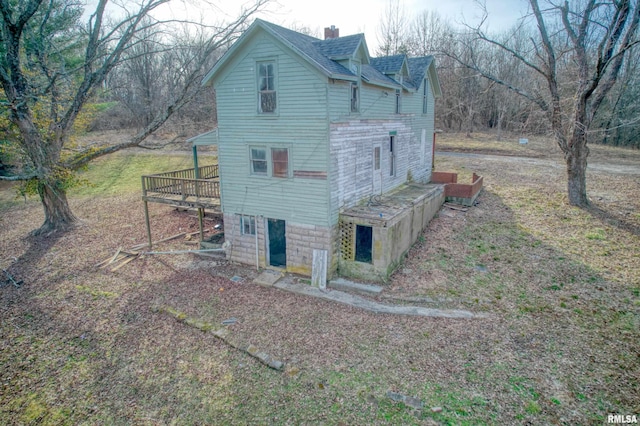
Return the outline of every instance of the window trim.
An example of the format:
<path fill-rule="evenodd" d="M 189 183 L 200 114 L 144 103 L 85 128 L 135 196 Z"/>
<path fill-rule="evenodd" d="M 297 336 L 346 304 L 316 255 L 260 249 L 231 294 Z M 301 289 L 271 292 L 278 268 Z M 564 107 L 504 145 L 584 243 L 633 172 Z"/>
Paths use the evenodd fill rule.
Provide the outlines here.
<path fill-rule="evenodd" d="M 277 80 L 278 72 L 277 61 L 274 59 L 256 60 L 256 76 L 257 108 L 258 114 L 269 116 L 276 115 L 278 112 L 278 84 Z M 264 65 L 273 65 L 273 90 L 260 90 L 262 77 L 260 73 L 261 67 Z M 262 94 L 267 92 L 275 94 L 275 105 L 273 111 L 263 111 L 262 106 Z M 269 76 L 267 72 L 267 85 L 268 83 Z"/>
<path fill-rule="evenodd" d="M 256 221 L 256 216 L 250 215 L 239 214 L 240 218 L 240 223 L 241 235 L 248 235 L 255 236 L 257 231 L 256 226 L 257 222 Z M 250 232 L 245 232 L 245 225 L 247 220 L 249 221 L 248 226 Z"/>
<path fill-rule="evenodd" d="M 395 112 L 397 114 L 401 114 L 401 89 L 396 89 L 396 93 Z"/>

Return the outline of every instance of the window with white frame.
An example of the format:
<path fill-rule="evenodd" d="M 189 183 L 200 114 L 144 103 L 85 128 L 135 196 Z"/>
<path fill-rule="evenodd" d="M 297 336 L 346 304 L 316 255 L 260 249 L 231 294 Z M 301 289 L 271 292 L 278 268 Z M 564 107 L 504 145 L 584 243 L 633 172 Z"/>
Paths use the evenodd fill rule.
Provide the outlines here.
<path fill-rule="evenodd" d="M 275 76 L 276 70 L 276 65 L 275 61 L 257 62 L 258 80 L 258 109 L 260 113 L 275 113 L 277 104 L 276 80 Z"/>
<path fill-rule="evenodd" d="M 395 112 L 396 114 L 400 114 L 401 112 L 401 91 L 400 89 L 396 89 L 396 95 Z"/>
<path fill-rule="evenodd" d="M 255 216 L 244 215 L 240 215 L 240 221 L 241 233 L 244 235 L 256 235 L 256 223 Z"/>
<path fill-rule="evenodd" d="M 267 152 L 266 148 L 262 147 L 250 147 L 250 171 L 252 175 L 267 175 Z"/>

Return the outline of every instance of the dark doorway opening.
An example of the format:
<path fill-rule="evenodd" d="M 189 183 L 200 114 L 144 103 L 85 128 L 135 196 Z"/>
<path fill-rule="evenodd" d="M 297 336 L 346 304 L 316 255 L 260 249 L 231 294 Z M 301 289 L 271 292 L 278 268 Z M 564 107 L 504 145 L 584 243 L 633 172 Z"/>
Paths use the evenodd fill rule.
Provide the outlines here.
<path fill-rule="evenodd" d="M 361 262 L 372 263 L 372 227 L 368 226 L 358 225 L 356 227 L 356 242 L 355 246 L 356 251 L 355 256 L 355 260 Z"/>
<path fill-rule="evenodd" d="M 285 221 L 276 219 L 268 219 L 269 252 L 269 263 L 271 266 L 282 267 L 286 267 L 286 230 Z"/>

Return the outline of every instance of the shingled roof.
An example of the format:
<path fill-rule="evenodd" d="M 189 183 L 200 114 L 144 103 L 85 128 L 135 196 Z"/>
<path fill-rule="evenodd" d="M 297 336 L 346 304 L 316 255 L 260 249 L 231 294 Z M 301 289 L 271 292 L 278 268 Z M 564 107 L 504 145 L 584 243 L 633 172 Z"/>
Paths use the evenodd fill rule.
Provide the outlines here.
<path fill-rule="evenodd" d="M 367 83 L 393 88 L 399 88 L 399 82 L 393 79 L 394 74 L 401 72 L 404 64 L 408 65 L 409 78 L 404 80 L 402 86 L 410 90 L 417 90 L 424 77 L 425 72 L 433 60 L 431 56 L 420 58 L 409 58 L 405 55 L 398 55 L 376 58 L 370 58 L 363 33 L 359 34 L 323 40 L 294 31 L 257 18 L 250 27 L 229 51 L 216 63 L 203 80 L 203 84 L 207 84 L 224 64 L 242 42 L 246 35 L 251 33 L 258 27 L 268 32 L 309 62 L 330 78 L 356 80 L 358 76 L 337 61 L 353 57 L 358 53 L 358 49 L 364 49 L 365 58 L 362 62 L 361 71 L 361 76 Z"/>

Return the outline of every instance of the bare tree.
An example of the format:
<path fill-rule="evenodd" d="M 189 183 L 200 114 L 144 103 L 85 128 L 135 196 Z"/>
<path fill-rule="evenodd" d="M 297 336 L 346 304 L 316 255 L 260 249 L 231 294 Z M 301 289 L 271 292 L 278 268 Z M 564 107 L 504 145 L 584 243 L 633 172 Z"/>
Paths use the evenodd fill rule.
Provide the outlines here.
<path fill-rule="evenodd" d="M 587 137 L 596 113 L 615 84 L 627 52 L 638 43 L 638 25 L 640 18 L 640 0 L 581 0 L 569 3 L 544 2 L 544 8 L 539 0 L 529 0 L 532 11 L 531 16 L 538 32 L 537 37 L 530 40 L 529 48 L 525 50 L 513 46 L 508 40 L 501 41 L 484 33 L 480 26 L 472 31 L 477 39 L 506 51 L 545 81 L 545 91 L 529 90 L 513 82 L 502 79 L 476 62 L 466 60 L 460 56 L 454 56 L 460 63 L 496 83 L 504 86 L 534 103 L 545 113 L 556 141 L 563 153 L 567 169 L 567 188 L 570 205 L 585 206 L 589 204 L 586 186 L 586 171 L 588 154 Z M 562 77 L 574 76 L 570 81 Z"/>
<path fill-rule="evenodd" d="M 403 53 L 407 53 L 408 47 L 408 35 L 409 21 L 405 12 L 404 6 L 400 2 L 400 0 L 389 0 L 386 9 L 385 14 L 380 20 L 378 31 L 378 41 L 380 46 L 376 52 L 378 56 L 388 56 Z"/>
<path fill-rule="evenodd" d="M 173 114 L 189 101 L 199 84 L 203 66 L 211 53 L 236 39 L 249 18 L 264 7 L 269 0 L 258 0 L 243 9 L 234 21 L 209 28 L 210 33 L 196 56 L 186 59 L 185 69 L 193 70 L 182 76 L 182 91 L 178 93 L 132 139 L 112 145 L 73 152 L 65 150 L 75 122 L 82 110 L 113 69 L 124 60 L 126 55 L 144 40 L 143 33 L 165 24 L 153 18 L 152 12 L 170 0 L 146 0 L 119 3 L 119 20 L 110 22 L 106 14 L 108 0 L 99 0 L 87 23 L 82 23 L 83 9 L 80 3 L 73 0 L 28 0 L 16 2 L 12 0 L 0 0 L 0 80 L 6 99 L 2 107 L 6 109 L 10 120 L 19 130 L 19 142 L 28 160 L 21 175 L 2 179 L 25 180 L 34 183 L 45 211 L 45 221 L 36 233 L 46 233 L 68 229 L 77 221 L 67 202 L 67 189 L 74 180 L 73 171 L 96 158 L 123 149 L 139 146 Z"/>

